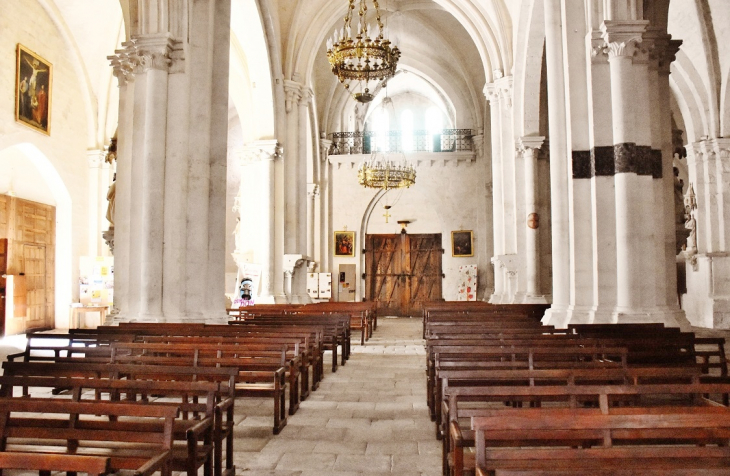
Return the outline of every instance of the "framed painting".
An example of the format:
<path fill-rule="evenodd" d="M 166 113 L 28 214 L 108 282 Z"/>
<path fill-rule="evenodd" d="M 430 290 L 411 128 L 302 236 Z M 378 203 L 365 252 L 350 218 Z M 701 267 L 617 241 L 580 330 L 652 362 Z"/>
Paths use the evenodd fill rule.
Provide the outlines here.
<path fill-rule="evenodd" d="M 355 256 L 355 231 L 334 231 L 334 256 L 351 257 Z"/>
<path fill-rule="evenodd" d="M 462 230 L 458 231 L 452 231 L 452 256 L 457 257 L 469 257 L 473 256 L 473 234 L 471 230 Z"/>
<path fill-rule="evenodd" d="M 52 67 L 51 63 L 18 43 L 16 56 L 17 64 L 16 70 L 15 93 L 16 100 L 15 109 L 15 117 L 17 121 L 50 136 L 51 87 L 52 83 Z"/>

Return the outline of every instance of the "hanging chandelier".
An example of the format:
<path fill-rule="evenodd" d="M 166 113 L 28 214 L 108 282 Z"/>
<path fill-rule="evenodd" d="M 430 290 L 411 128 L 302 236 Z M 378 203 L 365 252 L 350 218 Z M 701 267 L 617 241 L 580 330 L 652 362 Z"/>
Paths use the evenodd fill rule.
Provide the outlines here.
<path fill-rule="evenodd" d="M 387 189 L 408 188 L 415 183 L 416 171 L 412 164 L 408 161 L 403 153 L 392 153 L 374 152 L 369 158 L 361 163 L 358 172 L 358 181 L 360 185 L 369 188 Z"/>
<path fill-rule="evenodd" d="M 332 38 L 327 41 L 327 57 L 333 73 L 358 102 L 365 103 L 370 102 L 374 97 L 370 89 L 370 83 L 375 83 L 372 87 L 376 87 L 378 82 L 384 82 L 394 76 L 401 51 L 389 41 L 385 34 L 380 12 L 378 0 L 371 0 L 375 10 L 376 27 L 372 27 L 368 20 L 368 13 L 367 0 L 349 0 L 349 7 L 344 20 L 344 26 L 340 29 L 335 31 Z M 353 39 L 353 18 L 357 2 L 359 7 L 356 31 L 356 35 Z"/>

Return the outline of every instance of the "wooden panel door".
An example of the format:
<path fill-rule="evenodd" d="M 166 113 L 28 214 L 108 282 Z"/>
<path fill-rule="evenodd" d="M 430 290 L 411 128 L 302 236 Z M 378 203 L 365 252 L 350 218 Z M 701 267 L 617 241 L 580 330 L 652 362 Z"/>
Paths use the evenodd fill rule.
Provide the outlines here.
<path fill-rule="evenodd" d="M 0 239 L 0 336 L 4 335 L 5 323 L 5 307 L 7 298 L 6 293 L 6 280 L 4 277 L 7 271 L 7 239 Z"/>
<path fill-rule="evenodd" d="M 423 303 L 430 300 L 442 299 L 441 289 L 442 270 L 441 266 L 442 252 L 440 234 L 420 234 L 416 235 L 401 234 L 397 235 L 366 235 L 366 300 L 378 302 L 378 311 L 380 315 L 392 315 L 405 316 L 416 315 L 422 311 Z"/>
<path fill-rule="evenodd" d="M 409 296 L 405 309 L 406 315 L 414 316 L 422 314 L 424 302 L 442 299 L 442 261 L 443 249 L 441 243 L 441 234 L 418 234 L 409 236 L 408 259 L 408 268 L 406 272 L 408 277 L 407 292 Z"/>
<path fill-rule="evenodd" d="M 367 235 L 366 240 L 366 295 L 368 300 L 378 302 L 378 314 L 383 315 L 400 315 L 402 311 L 402 305 L 404 297 L 405 280 L 402 271 L 402 264 L 403 256 L 400 235 Z"/>
<path fill-rule="evenodd" d="M 47 327 L 46 318 L 48 314 L 48 310 L 46 278 L 46 246 L 23 244 L 23 254 L 26 288 L 26 306 L 27 304 L 25 330 Z"/>

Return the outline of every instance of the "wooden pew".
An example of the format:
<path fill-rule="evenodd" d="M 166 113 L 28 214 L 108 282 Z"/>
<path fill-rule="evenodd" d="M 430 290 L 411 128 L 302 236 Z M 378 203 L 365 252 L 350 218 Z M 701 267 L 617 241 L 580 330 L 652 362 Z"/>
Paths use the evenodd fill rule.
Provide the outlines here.
<path fill-rule="evenodd" d="M 86 473 L 90 476 L 100 476 L 110 472 L 110 458 L 101 456 L 84 456 L 61 454 L 49 454 L 25 452 L 0 452 L 0 470 L 4 469 L 19 470 L 33 470 L 38 471 L 42 474 L 50 473 L 50 471 L 75 473 L 80 472 Z"/>
<path fill-rule="evenodd" d="M 197 421 L 188 419 L 202 412 L 213 421 L 214 469 L 216 475 L 231 476 L 236 472 L 233 460 L 234 395 L 233 388 L 238 370 L 234 368 L 218 367 L 207 368 L 153 365 L 93 364 L 82 362 L 53 363 L 45 362 L 3 362 L 4 375 L 0 379 L 2 396 L 11 396 L 18 393 L 25 397 L 37 396 L 28 392 L 31 385 L 36 393 L 44 389 L 62 389 L 70 392 L 71 398 L 81 398 L 81 391 L 85 389 L 94 390 L 94 395 L 98 400 L 103 392 L 119 394 L 123 389 L 127 395 L 166 395 L 176 397 L 183 412 L 184 420 L 176 422 L 176 435 L 184 441 L 200 441 L 200 431 L 205 431 L 205 425 L 194 428 L 196 434 L 186 434 L 190 425 L 199 425 Z M 187 460 L 178 456 L 178 468 L 184 468 L 185 462 L 191 469 L 195 464 L 193 458 L 201 459 L 196 452 L 189 451 Z M 195 403 L 196 395 L 205 395 L 205 407 Z M 221 464 L 224 447 L 226 451 L 225 467 Z"/>
<path fill-rule="evenodd" d="M 607 414 L 591 409 L 522 409 L 496 415 L 472 417 L 472 426 L 476 433 L 476 445 L 477 475 L 506 474 L 594 475 L 598 472 L 605 474 L 671 474 L 670 471 L 687 470 L 719 470 L 730 471 L 730 448 L 726 445 L 730 434 L 730 413 L 727 408 L 695 407 L 665 409 L 625 409 Z M 577 439 L 585 442 L 579 446 L 573 445 Z"/>
<path fill-rule="evenodd" d="M 159 470 L 163 476 L 171 476 L 171 458 L 174 421 L 179 412 L 178 408 L 165 405 L 144 405 L 113 402 L 76 402 L 60 400 L 53 401 L 13 398 L 2 398 L 0 402 L 0 428 L 3 453 L 87 456 L 109 458 L 110 471 L 131 470 L 140 476 L 148 476 Z M 152 424 L 139 423 L 140 418 Z M 98 416 L 108 417 L 101 420 Z M 128 421 L 128 416 L 135 420 Z"/>

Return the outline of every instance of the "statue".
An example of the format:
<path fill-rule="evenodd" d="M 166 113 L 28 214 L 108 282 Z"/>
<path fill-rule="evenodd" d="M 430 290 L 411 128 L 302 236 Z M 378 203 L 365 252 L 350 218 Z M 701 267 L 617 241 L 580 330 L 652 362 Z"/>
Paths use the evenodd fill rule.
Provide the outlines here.
<path fill-rule="evenodd" d="M 696 196 L 695 195 L 692 184 L 690 183 L 687 193 L 684 199 L 685 209 L 685 229 L 689 230 L 689 235 L 687 239 L 687 251 L 693 254 L 697 252 L 697 239 L 696 235 L 697 227 L 696 220 L 694 216 L 694 212 L 697 208 Z"/>
<path fill-rule="evenodd" d="M 686 212 L 684 202 L 683 185 L 683 181 L 679 177 L 679 169 L 676 167 L 673 168 L 674 174 L 674 197 L 675 219 L 675 224 L 681 224 L 685 223 L 685 218 Z"/>
<path fill-rule="evenodd" d="M 113 228 L 115 224 L 114 218 L 115 214 L 115 196 L 116 176 L 116 172 L 113 177 L 113 181 L 108 190 L 107 197 L 108 202 L 108 206 L 106 214 L 106 218 L 110 223 L 110 228 Z"/>

